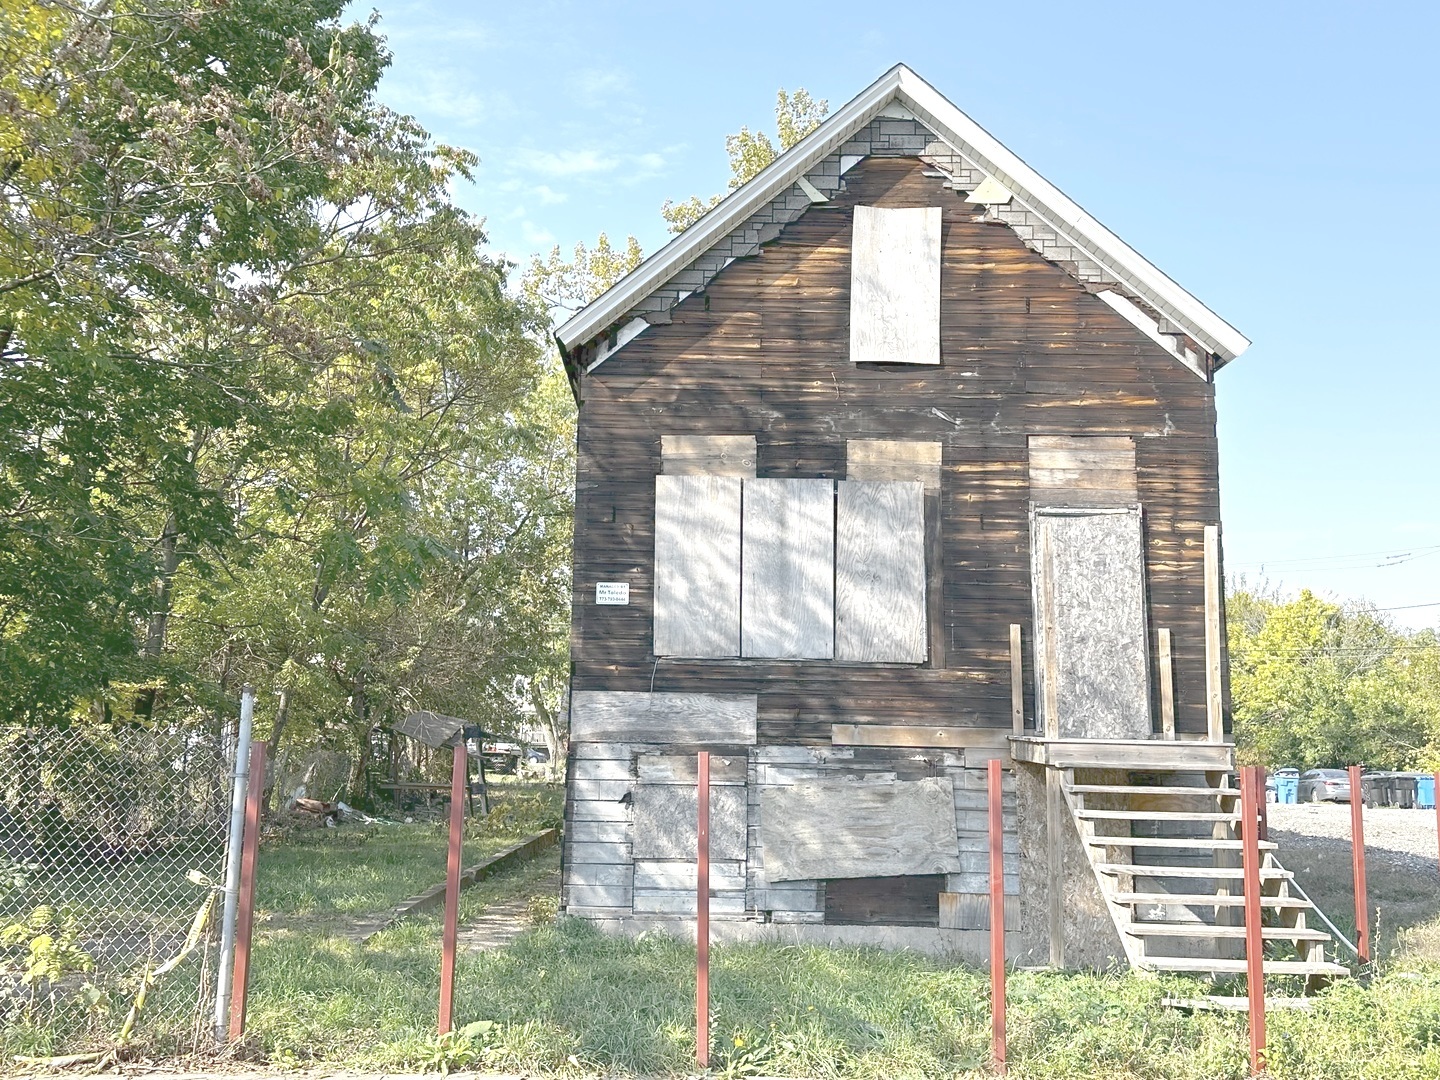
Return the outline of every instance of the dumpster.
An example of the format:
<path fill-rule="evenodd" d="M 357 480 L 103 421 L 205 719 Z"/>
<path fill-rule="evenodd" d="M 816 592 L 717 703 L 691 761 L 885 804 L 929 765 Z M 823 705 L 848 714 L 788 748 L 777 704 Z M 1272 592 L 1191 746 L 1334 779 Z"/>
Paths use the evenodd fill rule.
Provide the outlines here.
<path fill-rule="evenodd" d="M 1436 789 L 1434 776 L 1421 774 L 1416 776 L 1417 792 L 1417 807 L 1431 809 L 1435 808 Z"/>
<path fill-rule="evenodd" d="M 1284 804 L 1295 804 L 1298 800 L 1298 775 L 1289 775 L 1282 773 L 1276 776 L 1276 802 Z"/>

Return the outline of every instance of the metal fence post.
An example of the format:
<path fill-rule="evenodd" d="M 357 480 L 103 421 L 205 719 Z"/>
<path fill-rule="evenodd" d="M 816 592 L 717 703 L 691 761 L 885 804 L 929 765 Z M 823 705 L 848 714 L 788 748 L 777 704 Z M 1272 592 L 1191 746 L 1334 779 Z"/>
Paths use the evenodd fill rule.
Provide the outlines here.
<path fill-rule="evenodd" d="M 453 1028 L 453 1001 L 458 933 L 458 912 L 464 817 L 464 798 L 468 767 L 468 759 L 466 743 L 463 737 L 456 744 L 453 755 L 448 855 L 447 867 L 439 1006 L 439 1032 L 444 1035 Z"/>
<path fill-rule="evenodd" d="M 217 985 L 213 1031 L 217 1041 L 225 1042 L 228 1026 L 235 933 L 238 904 L 245 808 L 255 695 L 253 687 L 247 684 L 243 687 L 232 782 L 231 811 L 227 846 L 221 938 L 217 970 Z"/>
<path fill-rule="evenodd" d="M 1371 945 L 1368 914 L 1368 895 L 1366 875 L 1363 818 L 1364 803 L 1362 773 L 1361 767 L 1353 765 L 1349 767 L 1352 837 L 1352 849 L 1357 951 L 1361 960 L 1368 962 L 1371 958 Z"/>
<path fill-rule="evenodd" d="M 696 1057 L 700 1069 L 709 1069 L 709 867 L 710 756 L 708 751 L 699 751 L 697 761 L 697 918 L 696 930 L 697 984 L 696 1014 L 697 1030 Z"/>
<path fill-rule="evenodd" d="M 266 744 L 262 741 L 253 744 L 251 749 L 239 888 L 238 914 L 234 947 L 234 960 L 229 1017 L 229 1037 L 234 1040 L 244 1035 L 249 976 L 260 821 L 266 766 Z"/>
<path fill-rule="evenodd" d="M 989 918 L 992 1007 L 992 1055 L 995 1071 L 1002 1074 L 1006 1072 L 1006 967 L 1004 893 L 1002 774 L 1001 761 L 993 758 L 987 765 L 989 849 L 989 871 L 990 907 Z"/>
<path fill-rule="evenodd" d="M 1250 1046 L 1250 1066 L 1252 1075 L 1260 1075 L 1265 1069 L 1266 1031 L 1264 984 L 1264 951 L 1262 917 L 1259 838 L 1260 808 L 1265 796 L 1257 767 L 1249 766 L 1241 769 L 1242 854 Z"/>

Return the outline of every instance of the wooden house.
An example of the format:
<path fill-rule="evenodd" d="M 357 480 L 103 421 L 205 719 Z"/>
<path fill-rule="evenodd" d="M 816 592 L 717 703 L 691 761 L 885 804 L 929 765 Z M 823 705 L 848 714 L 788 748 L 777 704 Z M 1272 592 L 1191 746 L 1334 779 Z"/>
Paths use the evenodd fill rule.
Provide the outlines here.
<path fill-rule="evenodd" d="M 1067 966 L 1128 962 L 1180 970 L 1237 970 L 1241 882 L 1226 698 L 1214 377 L 1249 341 L 1041 177 L 913 72 L 898 65 L 557 331 L 579 407 L 571 705 L 563 908 L 611 929 L 688 928 L 695 908 L 695 750 L 713 751 L 711 922 L 716 937 L 872 943 L 983 957 L 988 939 L 985 764 L 1005 761 L 1006 920 L 1011 956 Z M 1270 850 L 1263 881 L 1282 971 L 1337 971 Z"/>

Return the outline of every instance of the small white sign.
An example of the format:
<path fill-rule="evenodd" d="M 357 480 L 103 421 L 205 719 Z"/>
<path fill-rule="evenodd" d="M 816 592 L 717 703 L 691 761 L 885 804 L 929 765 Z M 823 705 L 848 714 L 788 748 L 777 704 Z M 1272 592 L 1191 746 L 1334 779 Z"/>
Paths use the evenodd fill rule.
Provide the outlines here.
<path fill-rule="evenodd" d="M 595 604 L 600 605 L 629 605 L 629 584 L 625 582 L 597 582 L 595 589 Z"/>

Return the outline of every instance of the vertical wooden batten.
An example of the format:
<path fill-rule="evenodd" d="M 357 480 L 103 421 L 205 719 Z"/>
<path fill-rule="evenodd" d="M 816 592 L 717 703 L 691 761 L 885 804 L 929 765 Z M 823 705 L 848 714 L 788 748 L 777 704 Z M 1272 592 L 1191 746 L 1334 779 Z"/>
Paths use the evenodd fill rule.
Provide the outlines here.
<path fill-rule="evenodd" d="M 1012 720 L 1012 734 L 1017 737 L 1024 736 L 1023 681 L 1023 672 L 1021 628 L 1020 624 L 1011 624 L 1010 629 L 1011 716 Z"/>
<path fill-rule="evenodd" d="M 1176 739 L 1174 688 L 1174 673 L 1172 655 L 1171 631 L 1167 628 L 1160 628 L 1157 632 L 1157 657 L 1161 704 L 1162 735 L 1164 739 L 1172 740 Z"/>
<path fill-rule="evenodd" d="M 1221 580 L 1220 575 L 1220 538 L 1218 525 L 1206 525 L 1204 531 L 1205 677 L 1206 693 L 1207 737 L 1210 742 L 1224 742 L 1223 719 L 1222 652 L 1223 641 Z"/>

